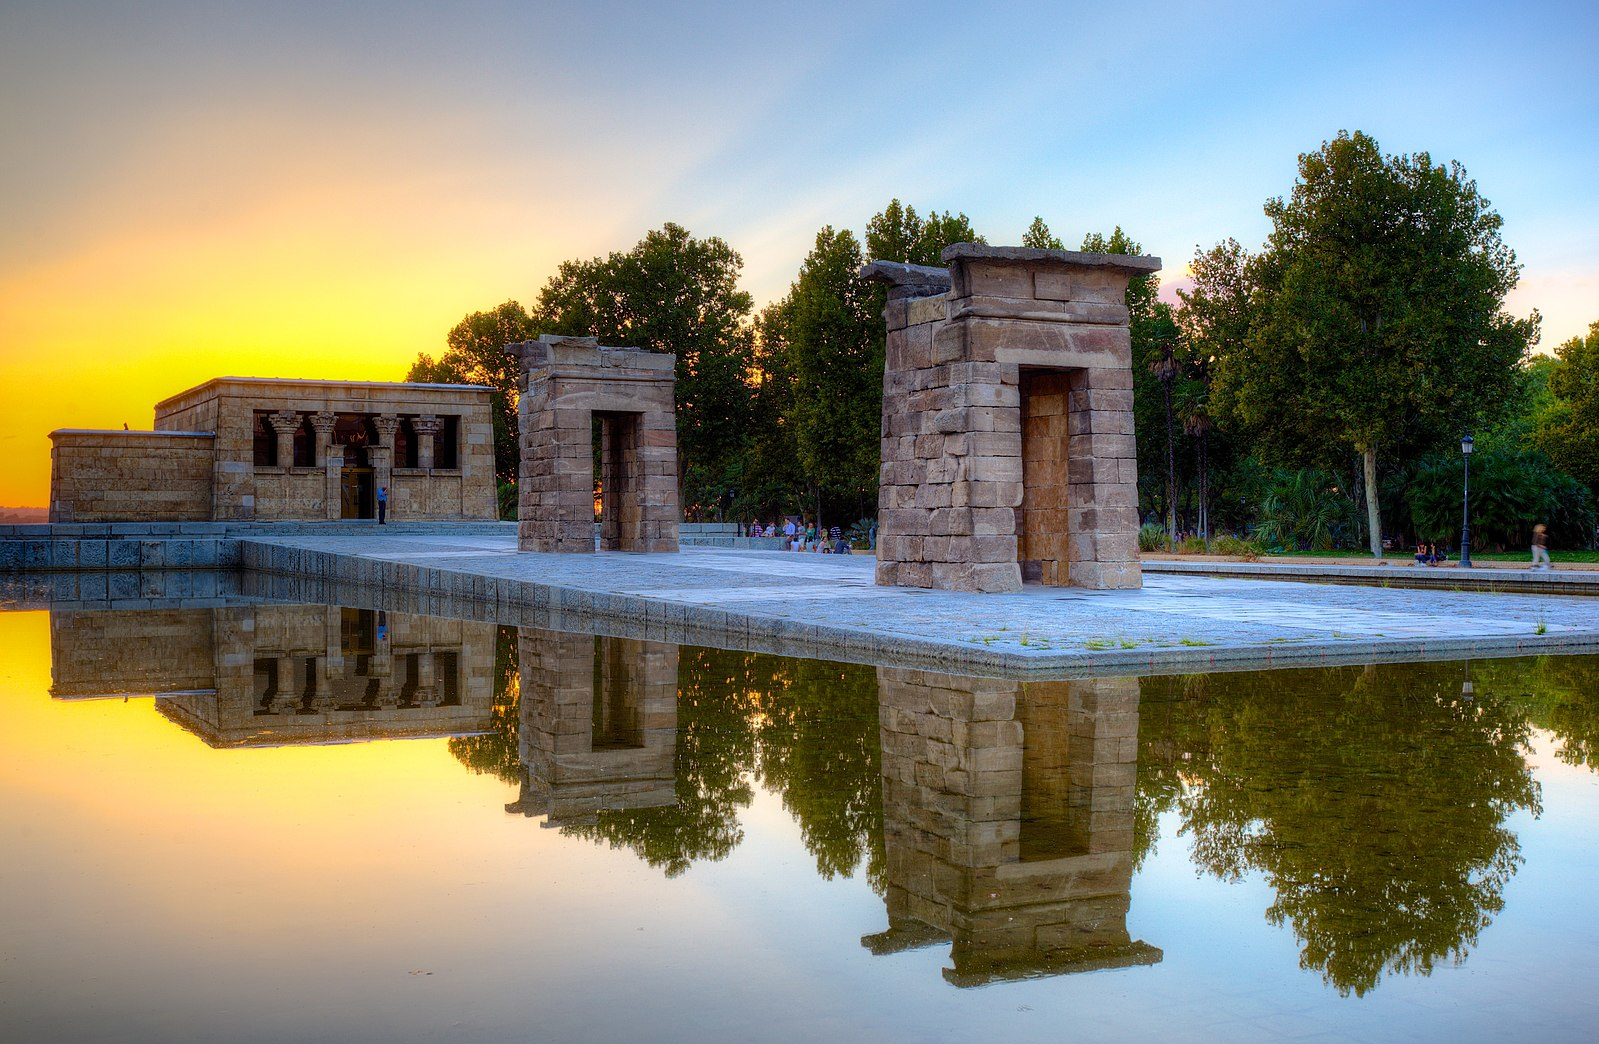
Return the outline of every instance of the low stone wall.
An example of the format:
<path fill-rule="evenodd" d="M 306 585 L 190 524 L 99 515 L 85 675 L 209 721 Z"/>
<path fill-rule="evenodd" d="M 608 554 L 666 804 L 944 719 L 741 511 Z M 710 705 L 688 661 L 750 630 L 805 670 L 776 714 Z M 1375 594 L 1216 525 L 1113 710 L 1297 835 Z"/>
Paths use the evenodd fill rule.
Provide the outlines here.
<path fill-rule="evenodd" d="M 52 433 L 51 522 L 105 522 L 134 519 L 144 521 L 197 521 L 211 518 L 214 436 L 208 433 L 59 430 Z"/>
<path fill-rule="evenodd" d="M 679 543 L 686 546 L 703 546 L 752 550 L 787 550 L 790 541 L 784 537 L 751 537 L 746 535 L 746 527 L 738 523 L 680 523 L 679 528 Z"/>

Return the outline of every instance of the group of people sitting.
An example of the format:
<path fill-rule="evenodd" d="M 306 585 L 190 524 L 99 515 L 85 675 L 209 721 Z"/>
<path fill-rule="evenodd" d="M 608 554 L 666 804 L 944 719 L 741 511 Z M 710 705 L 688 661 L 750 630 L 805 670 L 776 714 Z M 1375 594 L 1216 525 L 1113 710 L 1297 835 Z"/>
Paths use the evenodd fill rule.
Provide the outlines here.
<path fill-rule="evenodd" d="M 1448 560 L 1446 549 L 1440 549 L 1436 543 L 1426 542 L 1419 542 L 1416 548 L 1415 555 L 1415 564 L 1433 566 Z"/>
<path fill-rule="evenodd" d="M 758 522 L 752 524 L 749 531 L 750 537 L 772 537 L 781 536 L 786 539 L 790 551 L 808 551 L 829 554 L 850 554 L 852 551 L 839 526 L 835 525 L 824 531 L 819 529 L 814 522 L 806 524 L 803 528 L 789 517 L 780 529 L 776 521 L 764 526 Z"/>

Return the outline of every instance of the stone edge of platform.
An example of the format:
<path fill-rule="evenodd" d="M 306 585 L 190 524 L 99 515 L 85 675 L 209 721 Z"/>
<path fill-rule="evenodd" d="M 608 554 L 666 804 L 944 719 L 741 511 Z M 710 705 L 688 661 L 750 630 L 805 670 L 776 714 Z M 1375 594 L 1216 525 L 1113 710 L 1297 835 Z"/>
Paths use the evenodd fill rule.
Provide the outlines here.
<path fill-rule="evenodd" d="M 241 538 L 241 565 L 259 591 L 278 598 L 344 599 L 368 592 L 385 609 L 616 636 L 944 672 L 1021 677 L 1172 673 L 1390 661 L 1599 651 L 1599 632 L 1413 640 L 1350 640 L 1187 646 L 1133 649 L 1017 652 L 977 646 L 964 642 L 835 626 L 541 582 Z M 301 586 L 277 587 L 265 578 L 301 581 Z"/>

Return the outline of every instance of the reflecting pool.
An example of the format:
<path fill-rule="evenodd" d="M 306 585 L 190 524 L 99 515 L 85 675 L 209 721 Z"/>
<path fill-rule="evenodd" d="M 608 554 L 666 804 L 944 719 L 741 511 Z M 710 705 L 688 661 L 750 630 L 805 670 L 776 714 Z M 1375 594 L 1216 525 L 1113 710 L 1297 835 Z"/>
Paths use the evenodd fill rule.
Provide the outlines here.
<path fill-rule="evenodd" d="M 972 1039 L 975 1034 L 1022 1039 L 1588 1039 L 1598 1009 L 1599 657 L 1545 657 L 1060 681 L 971 678 L 360 609 L 232 601 L 0 614 L 0 1034 L 6 1039 Z"/>

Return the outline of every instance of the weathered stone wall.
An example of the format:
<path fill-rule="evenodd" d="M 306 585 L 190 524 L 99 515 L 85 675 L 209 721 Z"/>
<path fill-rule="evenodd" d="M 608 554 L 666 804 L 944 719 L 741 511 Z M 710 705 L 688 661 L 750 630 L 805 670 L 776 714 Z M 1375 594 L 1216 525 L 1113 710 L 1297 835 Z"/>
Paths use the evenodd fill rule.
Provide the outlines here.
<path fill-rule="evenodd" d="M 342 517 L 341 477 L 348 463 L 336 427 L 341 418 L 369 420 L 375 435 L 360 444 L 372 473 L 371 484 L 390 488 L 390 516 L 397 520 L 498 518 L 490 389 L 484 387 L 424 384 L 220 378 L 166 399 L 155 407 L 157 429 L 215 432 L 211 517 L 221 520 L 328 520 Z M 434 464 L 434 435 L 445 428 L 445 417 L 456 418 L 455 467 Z M 276 444 L 277 464 L 256 464 L 255 449 L 256 417 L 265 412 Z M 417 468 L 410 468 L 395 459 L 397 429 L 405 421 L 423 449 Z M 296 465 L 292 456 L 294 432 L 308 428 L 314 449 L 312 463 Z"/>
<path fill-rule="evenodd" d="M 523 377 L 519 407 L 521 438 L 519 493 L 519 550 L 550 552 L 592 552 L 595 548 L 595 421 L 601 424 L 601 471 L 604 476 L 605 515 L 601 546 L 608 551 L 678 551 L 678 498 L 673 355 L 601 346 L 592 338 L 545 337 L 507 347 L 519 359 Z"/>
<path fill-rule="evenodd" d="M 211 518 L 213 438 L 207 434 L 62 430 L 51 433 L 52 453 L 50 520 L 54 523 L 77 523 L 131 520 L 154 521 L 197 521 Z"/>
<path fill-rule="evenodd" d="M 51 696 L 58 698 L 142 695 L 213 689 L 215 682 L 211 609 L 149 609 L 138 611 L 117 610 L 52 611 L 50 617 L 52 669 Z"/>
<path fill-rule="evenodd" d="M 945 977 L 962 986 L 1004 978 L 1159 961 L 1160 951 L 1129 938 L 1125 920 L 1130 901 L 1137 743 L 1138 683 L 1130 678 L 1045 682 L 957 678 L 913 670 L 878 668 L 889 931 L 863 941 L 879 953 L 949 937 L 955 966 Z"/>
<path fill-rule="evenodd" d="M 515 810 L 529 816 L 546 815 L 549 823 L 592 822 L 599 810 L 664 806 L 675 802 L 675 754 L 678 646 L 663 643 L 524 628 L 520 630 L 521 716 L 519 739 L 524 778 Z"/>
<path fill-rule="evenodd" d="M 1027 579 L 1095 588 L 1138 587 L 1136 471 L 1132 423 L 1131 342 L 1123 297 L 1129 277 L 1159 269 L 1159 259 L 956 244 L 944 252 L 950 270 L 878 262 L 865 267 L 862 276 L 888 283 L 877 579 L 879 584 L 979 591 L 1014 591 Z"/>

